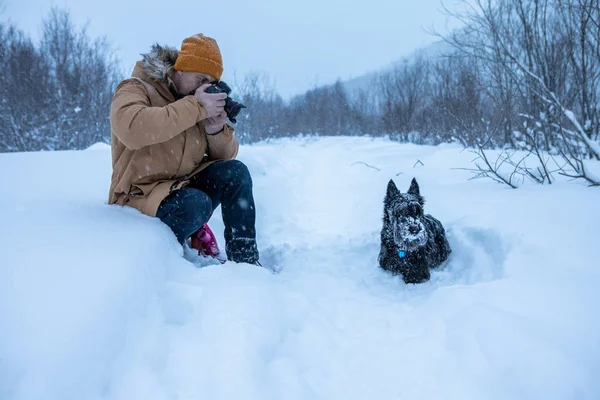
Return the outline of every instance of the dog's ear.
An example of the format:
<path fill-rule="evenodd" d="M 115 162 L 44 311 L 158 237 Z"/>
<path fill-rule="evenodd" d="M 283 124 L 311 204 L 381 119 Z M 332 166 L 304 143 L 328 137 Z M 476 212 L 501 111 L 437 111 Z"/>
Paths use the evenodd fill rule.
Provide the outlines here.
<path fill-rule="evenodd" d="M 413 178 L 409 189 L 407 193 L 412 195 L 418 198 L 422 206 L 424 203 L 424 199 L 421 195 L 419 186 L 416 180 L 416 178 Z"/>
<path fill-rule="evenodd" d="M 408 194 L 414 195 L 412 196 L 420 197 L 420 191 L 419 186 L 415 178 L 413 178 L 411 182 L 410 189 L 409 187 Z"/>
<path fill-rule="evenodd" d="M 395 184 L 391 178 L 390 180 L 387 187 L 387 191 L 385 199 L 385 202 L 387 202 L 394 198 L 398 196 L 400 196 L 400 192 Z"/>

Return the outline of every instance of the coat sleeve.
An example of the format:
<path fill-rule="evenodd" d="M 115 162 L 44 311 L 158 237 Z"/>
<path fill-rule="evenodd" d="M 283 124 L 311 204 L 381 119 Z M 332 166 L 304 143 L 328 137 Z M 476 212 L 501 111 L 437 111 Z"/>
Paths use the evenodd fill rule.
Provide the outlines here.
<path fill-rule="evenodd" d="M 235 159 L 238 153 L 239 147 L 239 143 L 234 134 L 234 129 L 230 124 L 225 124 L 222 131 L 213 135 L 206 134 L 208 145 L 207 155 L 209 160 L 228 160 Z"/>
<path fill-rule="evenodd" d="M 136 150 L 149 145 L 165 142 L 180 134 L 200 121 L 205 118 L 206 112 L 193 96 L 187 96 L 163 107 L 151 107 L 147 90 L 143 84 L 134 80 L 122 82 L 118 87 L 112 101 L 110 115 L 111 128 L 117 138 L 130 150 Z"/>

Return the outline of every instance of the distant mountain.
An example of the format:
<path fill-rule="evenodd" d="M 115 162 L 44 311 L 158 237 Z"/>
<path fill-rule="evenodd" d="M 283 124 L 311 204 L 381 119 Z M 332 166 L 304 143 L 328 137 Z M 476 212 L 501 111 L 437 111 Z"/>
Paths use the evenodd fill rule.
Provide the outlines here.
<path fill-rule="evenodd" d="M 393 70 L 394 67 L 404 62 L 413 60 L 420 55 L 426 58 L 433 60 L 451 52 L 452 48 L 448 43 L 440 40 L 422 48 L 417 49 L 408 55 L 376 71 L 370 72 L 352 79 L 346 81 L 342 81 L 342 83 L 349 94 L 354 93 L 362 89 L 368 89 L 378 77 Z"/>

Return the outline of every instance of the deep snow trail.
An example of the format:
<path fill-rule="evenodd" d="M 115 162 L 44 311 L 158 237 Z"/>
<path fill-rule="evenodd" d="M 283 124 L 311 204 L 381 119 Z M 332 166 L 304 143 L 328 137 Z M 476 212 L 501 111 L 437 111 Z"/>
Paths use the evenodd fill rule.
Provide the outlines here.
<path fill-rule="evenodd" d="M 425 147 L 358 138 L 286 140 L 241 148 L 239 159 L 247 163 L 253 175 L 257 205 L 259 241 L 264 264 L 277 267 L 277 273 L 246 265 L 212 265 L 181 250 L 167 227 L 134 211 L 104 205 L 110 170 L 110 153 L 103 149 L 78 152 L 0 155 L 0 168 L 17 173 L 4 176 L 10 190 L 0 201 L 3 264 L 0 271 L 0 398 L 13 399 L 329 399 L 483 399 L 596 399 L 600 391 L 594 372 L 600 367 L 600 325 L 597 311 L 600 258 L 594 247 L 600 232 L 597 190 L 562 182 L 550 188 L 529 186 L 513 191 L 487 181 L 467 181 L 468 174 L 455 168 L 468 166 L 470 155 L 453 146 Z M 393 178 L 403 191 L 415 175 L 427 200 L 425 210 L 444 222 L 453 252 L 448 264 L 423 285 L 410 286 L 376 268 L 383 199 L 388 179 Z M 218 214 L 210 224 L 221 238 L 223 226 Z"/>

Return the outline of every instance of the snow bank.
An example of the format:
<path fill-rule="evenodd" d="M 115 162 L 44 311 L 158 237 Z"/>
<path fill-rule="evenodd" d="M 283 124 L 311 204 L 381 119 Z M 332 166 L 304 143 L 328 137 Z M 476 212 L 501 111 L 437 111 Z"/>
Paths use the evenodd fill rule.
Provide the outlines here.
<path fill-rule="evenodd" d="M 560 182 L 550 187 L 527 185 L 515 191 L 489 181 L 468 181 L 469 173 L 456 169 L 468 166 L 471 155 L 452 145 L 436 147 L 405 145 L 362 138 L 331 138 L 303 140 L 284 140 L 241 148 L 239 157 L 253 172 L 262 263 L 277 268 L 278 274 L 244 264 L 213 265 L 181 249 L 166 226 L 133 210 L 105 205 L 111 170 L 109 151 L 3 154 L 0 159 L 5 189 L 0 201 L 0 398 L 13 400 L 64 399 L 373 399 L 597 399 L 600 388 L 595 372 L 600 368 L 600 319 L 595 307 L 600 302 L 600 258 L 596 246 L 600 232 L 599 191 L 579 183 Z M 390 177 L 405 191 L 415 175 L 427 200 L 425 209 L 445 224 L 453 252 L 448 264 L 423 285 L 407 285 L 377 268 L 383 196 Z M 210 224 L 222 239 L 222 221 L 217 214 Z"/>

